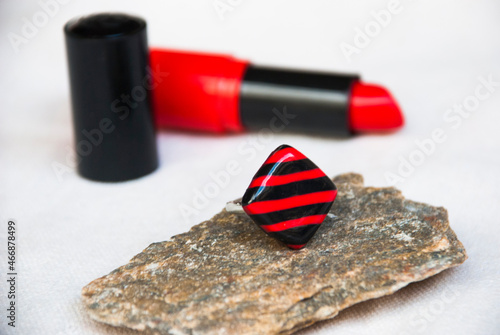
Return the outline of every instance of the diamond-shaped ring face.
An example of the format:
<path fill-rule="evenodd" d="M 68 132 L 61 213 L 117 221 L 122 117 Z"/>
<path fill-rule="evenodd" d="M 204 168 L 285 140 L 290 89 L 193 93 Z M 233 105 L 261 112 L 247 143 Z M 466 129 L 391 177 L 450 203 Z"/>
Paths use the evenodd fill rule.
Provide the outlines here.
<path fill-rule="evenodd" d="M 337 193 L 336 186 L 317 166 L 301 153 L 288 145 L 282 145 L 272 152 L 262 166 L 257 172 L 242 199 L 243 208 L 253 221 L 269 235 L 281 241 L 293 249 L 300 249 L 310 240 L 324 220 L 334 201 Z"/>

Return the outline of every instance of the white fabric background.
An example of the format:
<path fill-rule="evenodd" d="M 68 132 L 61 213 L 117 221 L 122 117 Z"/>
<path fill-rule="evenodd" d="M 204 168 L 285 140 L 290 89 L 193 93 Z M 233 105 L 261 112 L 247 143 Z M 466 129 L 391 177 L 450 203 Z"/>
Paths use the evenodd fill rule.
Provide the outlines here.
<path fill-rule="evenodd" d="M 97 324 L 87 317 L 80 303 L 80 290 L 85 284 L 125 263 L 152 242 L 165 240 L 214 215 L 231 199 L 241 196 L 254 172 L 276 146 L 286 142 L 301 150 L 330 175 L 351 171 L 362 173 L 368 185 L 387 186 L 386 171 L 397 172 L 401 156 L 408 158 L 418 148 L 414 141 L 428 139 L 435 128 L 442 128 L 447 138 L 398 186 L 409 199 L 446 207 L 449 211 L 451 225 L 468 251 L 469 259 L 462 266 L 403 289 L 394 295 L 359 304 L 341 313 L 337 318 L 313 326 L 299 334 L 498 334 L 500 330 L 499 247 L 500 87 L 455 128 L 443 119 L 446 111 L 473 94 L 480 76 L 500 82 L 500 3 L 496 1 L 400 1 L 402 9 L 382 31 L 349 62 L 339 48 L 341 42 L 353 43 L 356 27 L 362 28 L 373 19 L 370 12 L 385 9 L 390 1 L 244 1 L 232 1 L 234 9 L 221 20 L 213 6 L 213 0 L 167 1 L 90 1 L 74 0 L 61 5 L 45 26 L 15 52 L 8 38 L 10 32 L 20 34 L 25 18 L 29 20 L 42 9 L 37 1 L 0 1 L 0 289 L 0 334 L 107 334 L 136 334 L 132 331 Z M 158 136 L 161 165 L 156 172 L 144 178 L 126 183 L 108 184 L 86 181 L 70 171 L 59 182 L 52 168 L 53 161 L 63 163 L 72 145 L 72 136 L 67 74 L 62 28 L 64 23 L 75 16 L 96 12 L 117 10 L 142 16 L 148 21 L 150 45 L 230 53 L 263 64 L 361 73 L 366 81 L 382 83 L 394 93 L 406 114 L 407 126 L 393 135 L 366 135 L 343 140 L 338 139 L 277 134 L 265 143 L 255 134 L 216 136 L 162 130 Z M 16 330 L 6 326 L 6 228 L 8 218 L 14 218 L 18 226 L 18 320 Z M 196 215 L 184 219 L 179 209 L 182 204 L 191 205 L 196 189 L 202 190 L 211 180 L 210 174 L 222 170 L 230 159 L 238 161 L 242 167 L 240 173 Z M 250 147 L 253 140 L 260 146 L 254 158 L 238 153 L 238 146 Z"/>

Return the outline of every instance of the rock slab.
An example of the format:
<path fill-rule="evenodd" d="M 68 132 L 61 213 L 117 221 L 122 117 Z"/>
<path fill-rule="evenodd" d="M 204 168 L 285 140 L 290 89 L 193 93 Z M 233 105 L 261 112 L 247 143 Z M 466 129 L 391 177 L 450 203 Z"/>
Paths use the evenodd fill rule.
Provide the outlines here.
<path fill-rule="evenodd" d="M 338 176 L 333 179 L 338 188 L 338 195 L 330 214 L 304 250 L 292 250 L 264 233 L 248 217 L 224 210 L 211 219 L 193 227 L 189 232 L 175 236 L 167 241 L 152 244 L 125 265 L 85 286 L 82 291 L 82 298 L 89 315 L 95 320 L 115 326 L 121 326 L 157 334 L 239 334 L 290 334 L 321 320 L 332 318 L 341 310 L 362 301 L 390 294 L 412 282 L 419 281 L 464 262 L 467 257 L 465 249 L 449 226 L 447 211 L 443 208 L 406 200 L 397 189 L 364 187 L 362 175 L 350 173 Z"/>

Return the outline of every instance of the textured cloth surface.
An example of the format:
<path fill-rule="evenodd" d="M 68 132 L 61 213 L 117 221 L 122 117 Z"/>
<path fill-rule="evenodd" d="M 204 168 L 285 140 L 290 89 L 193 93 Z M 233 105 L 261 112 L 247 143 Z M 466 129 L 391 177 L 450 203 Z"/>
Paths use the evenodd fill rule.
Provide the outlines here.
<path fill-rule="evenodd" d="M 0 334 L 103 335 L 136 333 L 130 330 L 113 328 L 91 321 L 81 308 L 80 293 L 82 286 L 124 264 L 152 242 L 165 240 L 216 214 L 228 201 L 242 196 L 256 170 L 271 151 L 284 142 L 300 150 L 330 176 L 353 170 L 364 175 L 366 185 L 385 186 L 399 174 L 398 186 L 406 198 L 448 208 L 451 226 L 468 251 L 469 259 L 461 266 L 405 288 L 393 295 L 352 306 L 334 319 L 314 325 L 299 334 L 492 334 L 500 332 L 500 265 L 499 184 L 500 114 L 500 42 L 495 34 L 500 30 L 500 3 L 496 1 L 401 1 L 394 11 L 394 1 L 210 1 L 68 1 L 64 4 L 50 0 L 0 2 L 0 90 L 2 106 L 0 118 L 0 309 Z M 341 139 L 284 134 L 256 133 L 220 136 L 168 131 L 159 131 L 158 140 L 161 166 L 155 173 L 135 181 L 113 184 L 91 182 L 78 177 L 72 168 L 58 178 L 53 168 L 55 162 L 65 165 L 72 148 L 71 116 L 62 26 L 72 17 L 100 11 L 118 11 L 141 15 L 148 21 L 150 45 L 231 53 L 260 64 L 361 73 L 365 81 L 382 83 L 394 93 L 406 115 L 407 125 L 402 131 L 389 135 L 367 135 Z M 16 220 L 17 230 L 17 328 L 6 326 L 6 235 L 8 218 Z M 223 179 L 229 161 L 238 164 L 237 172 Z M 370 30 L 364 39 L 358 31 Z M 29 32 L 29 22 L 39 25 Z"/>

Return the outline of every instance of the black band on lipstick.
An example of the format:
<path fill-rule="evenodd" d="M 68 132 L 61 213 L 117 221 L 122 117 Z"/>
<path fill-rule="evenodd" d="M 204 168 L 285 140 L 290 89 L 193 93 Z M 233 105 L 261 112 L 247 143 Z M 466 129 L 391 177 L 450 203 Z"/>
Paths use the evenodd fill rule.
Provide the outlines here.
<path fill-rule="evenodd" d="M 244 127 L 251 130 L 259 130 L 265 128 L 283 130 L 287 132 L 297 132 L 322 135 L 330 135 L 345 136 L 350 134 L 348 119 L 350 92 L 353 84 L 359 77 L 352 75 L 331 74 L 290 70 L 273 69 L 250 65 L 243 78 L 240 91 L 240 116 Z"/>

